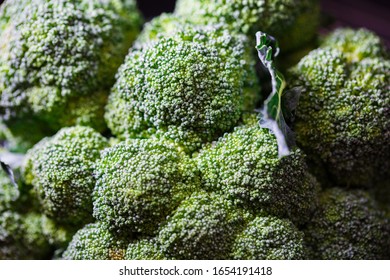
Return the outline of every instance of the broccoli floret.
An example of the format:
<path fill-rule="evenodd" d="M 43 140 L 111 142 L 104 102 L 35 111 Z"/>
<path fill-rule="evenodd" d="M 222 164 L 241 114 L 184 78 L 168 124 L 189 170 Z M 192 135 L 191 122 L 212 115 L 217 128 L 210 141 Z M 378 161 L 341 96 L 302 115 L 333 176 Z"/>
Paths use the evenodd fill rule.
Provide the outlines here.
<path fill-rule="evenodd" d="M 109 90 L 114 82 L 114 76 L 138 31 L 140 23 L 140 17 L 133 0 L 98 0 L 88 1 L 40 0 L 22 1 L 25 7 L 18 2 L 8 0 L 0 7 L 0 113 L 2 120 L 16 136 L 29 139 L 40 139 L 45 135 L 51 135 L 64 126 L 81 125 L 91 126 L 100 131 L 105 130 L 104 117 L 104 108 Z"/>
<path fill-rule="evenodd" d="M 28 151 L 24 165 L 24 177 L 27 183 L 32 184 L 39 197 L 43 210 L 46 214 L 60 224 L 83 225 L 92 219 L 92 192 L 95 185 L 94 170 L 94 163 L 100 156 L 100 151 L 108 145 L 107 140 L 94 130 L 88 127 L 77 126 L 75 127 L 63 128 L 57 134 L 50 138 L 45 138 Z"/>
<path fill-rule="evenodd" d="M 4 171 L 0 168 L 0 213 L 13 208 L 16 200 L 19 198 L 20 194 L 19 189 L 14 186 L 9 178 Z"/>
<path fill-rule="evenodd" d="M 131 242 L 127 248 L 125 258 L 127 260 L 166 260 L 167 258 L 161 250 L 161 249 L 155 239 L 149 239 L 144 239 L 138 240 L 134 242 Z"/>
<path fill-rule="evenodd" d="M 204 192 L 196 192 L 190 197 L 182 202 L 178 208 L 169 216 L 166 223 L 160 230 L 157 237 L 157 241 L 164 255 L 171 259 L 226 259 L 229 253 L 235 237 L 236 233 L 242 230 L 245 225 L 246 215 L 229 200 L 218 194 Z"/>
<path fill-rule="evenodd" d="M 254 38 L 255 32 L 260 31 L 265 32 L 277 38 L 281 45 L 283 51 L 287 51 L 303 45 L 314 38 L 319 22 L 319 1 L 313 0 L 278 0 L 266 1 L 250 0 L 246 1 L 238 0 L 227 1 L 223 0 L 178 0 L 176 5 L 175 14 L 184 17 L 197 24 L 224 23 L 231 31 L 245 34 L 251 38 Z"/>
<path fill-rule="evenodd" d="M 203 187 L 209 191 L 215 191 L 227 196 L 249 210 L 256 212 L 264 212 L 281 217 L 289 218 L 299 223 L 306 221 L 316 205 L 316 197 L 318 190 L 318 185 L 316 180 L 308 171 L 304 155 L 298 148 L 288 156 L 282 158 L 278 158 L 278 148 L 275 136 L 267 129 L 260 127 L 255 117 L 246 117 L 248 123 L 235 128 L 233 132 L 226 134 L 217 141 L 206 146 L 197 156 L 198 167 L 202 174 Z"/>
<path fill-rule="evenodd" d="M 332 188 L 323 192 L 320 197 L 320 206 L 305 230 L 305 240 L 310 253 L 310 258 L 315 259 L 388 259 L 389 255 L 388 249 L 390 245 L 390 221 L 378 208 L 375 202 L 366 192 L 359 190 L 355 190 L 345 191 L 339 188 Z"/>
<path fill-rule="evenodd" d="M 251 103 L 251 110 L 256 102 L 258 92 L 257 81 L 254 69 L 249 72 L 246 59 L 246 38 L 239 35 L 232 35 L 227 31 L 217 27 L 195 27 L 187 26 L 170 36 L 161 38 L 139 50 L 135 50 L 128 55 L 117 76 L 117 81 L 110 96 L 106 110 L 106 119 L 109 127 L 115 135 L 122 139 L 133 137 L 145 137 L 154 133 L 161 134 L 165 133 L 175 141 L 182 144 L 183 148 L 191 152 L 199 148 L 202 143 L 212 140 L 220 134 L 232 128 L 240 116 L 246 105 Z"/>
<path fill-rule="evenodd" d="M 352 185 L 369 186 L 384 177 L 389 177 L 390 139 L 390 111 L 388 105 L 390 101 L 390 61 L 386 57 L 385 48 L 377 36 L 364 29 L 359 30 L 341 29 L 328 36 L 321 47 L 311 52 L 300 61 L 290 72 L 290 89 L 300 92 L 299 102 L 296 111 L 296 119 L 293 126 L 296 133 L 298 145 L 316 162 L 322 163 L 335 182 L 341 185 Z"/>
<path fill-rule="evenodd" d="M 42 225 L 42 221 L 41 223 L 42 216 L 33 212 L 25 215 L 21 215 L 13 211 L 6 211 L 0 214 L 0 259 L 38 259 L 49 258 L 51 251 L 51 246 L 43 234 Z"/>
<path fill-rule="evenodd" d="M 190 158 L 173 143 L 151 139 L 132 139 L 102 151 L 101 159 L 96 163 L 96 171 L 97 181 L 93 196 L 94 204 L 94 217 L 100 221 L 108 224 L 109 229 L 120 233 L 137 232 L 152 235 L 159 225 L 184 198 L 192 193 L 198 186 L 198 173 Z"/>
<path fill-rule="evenodd" d="M 74 260 L 123 260 L 125 256 L 126 250 L 129 240 L 118 238 L 109 231 L 107 229 L 103 223 L 96 222 L 98 223 L 89 224 L 80 229 L 73 237 L 67 248 L 63 254 L 63 259 Z"/>
<path fill-rule="evenodd" d="M 305 258 L 305 252 L 303 238 L 303 233 L 298 230 L 291 221 L 270 216 L 261 216 L 256 218 L 248 224 L 243 232 L 238 235 L 234 243 L 231 255 L 231 259 L 244 260 L 266 260 L 301 259 Z"/>

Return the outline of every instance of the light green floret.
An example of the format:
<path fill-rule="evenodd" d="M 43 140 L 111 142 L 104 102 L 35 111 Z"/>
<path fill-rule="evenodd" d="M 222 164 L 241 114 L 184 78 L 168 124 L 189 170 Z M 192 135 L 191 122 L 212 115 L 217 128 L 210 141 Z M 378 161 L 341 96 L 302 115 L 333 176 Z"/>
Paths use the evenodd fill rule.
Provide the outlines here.
<path fill-rule="evenodd" d="M 149 139 L 132 139 L 102 151 L 101 159 L 96 163 L 96 171 L 97 181 L 93 196 L 94 202 L 94 217 L 98 220 L 107 224 L 109 229 L 121 233 L 137 232 L 152 235 L 160 224 L 183 199 L 191 194 L 193 190 L 197 188 L 199 183 L 198 172 L 188 156 L 178 149 L 174 143 Z"/>
<path fill-rule="evenodd" d="M 24 177 L 27 183 L 32 184 L 38 194 L 44 212 L 60 224 L 67 224 L 80 225 L 84 224 L 92 219 L 92 191 L 95 185 L 94 170 L 94 163 L 100 156 L 100 151 L 109 145 L 107 140 L 94 130 L 88 127 L 76 126 L 77 127 L 64 128 L 51 138 L 45 138 L 33 147 L 27 154 L 24 166 Z"/>
<path fill-rule="evenodd" d="M 289 218 L 299 223 L 306 221 L 316 204 L 316 196 L 318 189 L 318 185 L 314 177 L 309 174 L 304 155 L 299 149 L 295 149 L 290 155 L 282 158 L 278 158 L 278 148 L 275 136 L 267 129 L 261 128 L 254 118 L 246 117 L 249 124 L 236 127 L 233 132 L 226 134 L 217 141 L 205 147 L 197 156 L 198 167 L 202 174 L 203 185 L 207 190 L 217 192 L 226 196 L 253 212 L 263 212 L 282 217 Z"/>
<path fill-rule="evenodd" d="M 49 257 L 52 249 L 49 243 L 43 233 L 42 226 L 41 215 L 34 213 L 29 213 L 25 215 L 21 215 L 16 212 L 10 211 L 6 211 L 0 214 L 0 260 L 8 260 L 12 259 L 16 260 L 27 259 L 44 259 Z"/>
<path fill-rule="evenodd" d="M 385 218 L 384 213 L 380 211 L 376 203 L 366 192 L 358 190 L 347 191 L 337 188 L 333 188 L 323 192 L 320 197 L 320 206 L 305 230 L 305 240 L 310 253 L 310 259 L 360 259 L 364 260 L 371 259 L 389 259 L 390 237 L 390 222 L 389 218 Z"/>
<path fill-rule="evenodd" d="M 133 0 L 81 0 L 77 1 L 53 0 L 45 1 L 41 0 L 21 1 L 25 4 L 20 6 L 19 1 L 7 0 L 0 9 L 0 114 L 5 124 L 12 130 L 13 134 L 30 139 L 32 134 L 38 139 L 46 135 L 51 135 L 64 126 L 80 125 L 91 126 L 100 131 L 104 129 L 104 108 L 109 90 L 114 82 L 114 77 L 140 27 L 140 17 Z"/>
<path fill-rule="evenodd" d="M 122 139 L 134 137 L 143 137 L 156 133 L 174 135 L 174 140 L 183 143 L 184 149 L 191 151 L 198 149 L 202 143 L 212 140 L 220 134 L 232 128 L 240 116 L 243 110 L 254 108 L 257 98 L 258 88 L 254 68 L 248 66 L 246 47 L 247 42 L 244 36 L 232 35 L 227 31 L 217 27 L 193 27 L 189 25 L 182 29 L 178 30 L 174 35 L 161 38 L 139 50 L 135 50 L 128 55 L 117 76 L 117 81 L 110 96 L 106 111 L 106 120 L 109 127 L 115 135 Z"/>
<path fill-rule="evenodd" d="M 245 225 L 246 215 L 232 203 L 224 197 L 218 194 L 202 192 L 195 192 L 193 195 L 181 203 L 179 207 L 169 216 L 166 223 L 160 230 L 156 239 L 162 251 L 170 259 L 182 259 L 186 260 L 205 259 L 226 259 L 233 243 L 236 233 L 240 232 Z"/>
<path fill-rule="evenodd" d="M 314 38 L 319 22 L 319 1 L 313 0 L 273 0 L 269 1 L 249 0 L 245 1 L 239 0 L 226 1 L 224 0 L 178 0 L 176 5 L 175 14 L 182 16 L 195 23 L 199 24 L 224 23 L 231 31 L 245 34 L 250 38 L 254 40 L 255 32 L 260 31 L 265 32 L 277 38 L 281 44 L 283 52 L 303 45 Z"/>
<path fill-rule="evenodd" d="M 208 37 L 211 36 L 214 40 L 218 35 L 229 34 L 224 29 L 226 28 L 220 24 L 216 24 L 207 26 L 193 24 L 188 18 L 175 15 L 176 14 L 166 14 L 164 13 L 145 24 L 144 28 L 134 43 L 135 48 L 144 48 L 165 37 L 171 37 L 180 32 L 188 33 L 191 32 L 194 34 L 198 33 L 202 34 L 206 31 Z M 244 52 L 242 59 L 246 62 L 243 66 L 245 73 L 247 73 L 247 77 L 244 83 L 243 96 L 244 94 L 244 109 L 250 111 L 255 108 L 257 102 L 260 98 L 260 87 L 255 68 L 257 60 L 253 53 L 254 45 L 251 40 L 247 40 L 237 35 L 233 35 L 243 40 L 244 48 Z M 216 48 L 227 48 L 228 46 L 221 45 Z"/>
<path fill-rule="evenodd" d="M 232 249 L 231 258 L 239 260 L 281 260 L 302 259 L 305 257 L 305 253 L 303 239 L 303 233 L 298 230 L 291 221 L 270 216 L 261 216 L 256 218 L 247 225 L 244 231 L 237 236 Z"/>
<path fill-rule="evenodd" d="M 63 259 L 72 260 L 123 260 L 125 256 L 127 246 L 129 242 L 128 240 L 119 239 L 107 230 L 103 223 L 96 222 L 98 223 L 89 224 L 80 229 L 73 237 L 67 248 L 63 254 Z"/>
<path fill-rule="evenodd" d="M 157 243 L 155 239 L 142 239 L 131 243 L 129 245 L 127 248 L 125 258 L 127 260 L 165 260 L 168 258 L 162 253 L 161 249 Z"/>
<path fill-rule="evenodd" d="M 294 124 L 298 144 L 311 158 L 324 164 L 335 181 L 340 184 L 371 186 L 373 182 L 389 175 L 390 166 L 388 160 L 390 156 L 389 136 L 390 128 L 390 112 L 388 108 L 390 101 L 390 61 L 386 57 L 385 48 L 377 36 L 365 30 L 340 29 L 327 37 L 321 47 L 311 52 L 300 61 L 290 72 L 290 88 L 300 91 L 300 97 L 296 113 L 296 120 Z"/>

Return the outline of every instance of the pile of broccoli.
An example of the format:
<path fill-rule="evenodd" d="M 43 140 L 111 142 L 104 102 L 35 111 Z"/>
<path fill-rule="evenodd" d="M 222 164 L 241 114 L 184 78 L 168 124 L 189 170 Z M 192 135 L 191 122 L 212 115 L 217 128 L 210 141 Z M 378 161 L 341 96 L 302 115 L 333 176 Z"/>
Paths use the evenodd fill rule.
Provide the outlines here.
<path fill-rule="evenodd" d="M 367 30 L 339 29 L 325 36 L 317 36 L 321 16 L 317 0 L 280 0 L 266 1 L 178 0 L 174 13 L 161 15 L 142 25 L 142 18 L 133 0 L 6 0 L 0 7 L 0 203 L 0 259 L 143 260 L 177 260 L 232 259 L 236 260 L 327 259 L 389 259 L 390 253 L 390 59 L 388 50 L 378 36 Z M 270 87 L 278 94 L 277 118 L 289 125 L 288 154 L 280 155 L 280 142 L 276 131 L 264 126 L 264 108 L 270 108 Z M 255 35 L 257 31 L 266 32 L 267 61 L 276 60 L 276 65 L 288 65 L 286 56 L 301 54 L 296 64 L 281 73 L 277 72 L 278 84 L 257 58 Z M 280 43 L 281 57 L 277 57 L 279 49 L 274 38 Z"/>

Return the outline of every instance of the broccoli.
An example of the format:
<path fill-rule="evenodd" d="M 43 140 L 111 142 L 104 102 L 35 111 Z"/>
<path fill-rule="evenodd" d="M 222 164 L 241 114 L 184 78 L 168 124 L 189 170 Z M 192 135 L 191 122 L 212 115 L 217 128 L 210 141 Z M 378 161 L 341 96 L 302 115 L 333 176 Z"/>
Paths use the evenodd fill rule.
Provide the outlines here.
<path fill-rule="evenodd" d="M 126 58 L 117 75 L 117 81 L 110 95 L 106 111 L 106 120 L 111 131 L 121 139 L 137 137 L 141 138 L 155 135 L 159 138 L 171 139 L 180 144 L 187 152 L 192 152 L 200 148 L 201 144 L 212 140 L 233 127 L 244 110 L 252 110 L 257 100 L 258 86 L 254 68 L 248 67 L 246 57 L 248 57 L 245 37 L 232 34 L 220 27 L 194 27 L 187 25 L 172 35 L 168 35 L 148 44 L 143 48 L 132 51 Z M 250 103 L 250 108 L 244 108 Z"/>
<path fill-rule="evenodd" d="M 128 260 L 166 260 L 169 258 L 162 251 L 158 244 L 158 242 L 154 239 L 148 238 L 144 238 L 146 239 L 142 239 L 131 242 L 128 246 L 126 250 L 125 259 Z"/>
<path fill-rule="evenodd" d="M 15 206 L 15 201 L 19 198 L 20 194 L 19 189 L 14 186 L 8 176 L 0 168 L 0 213 L 5 211 L 9 209 L 13 209 Z"/>
<path fill-rule="evenodd" d="M 320 194 L 320 205 L 312 219 L 308 224 L 304 231 L 305 235 L 305 242 L 309 250 L 309 258 L 315 259 L 389 259 L 389 253 L 388 249 L 390 245 L 390 219 L 385 217 L 383 212 L 378 208 L 376 203 L 366 192 L 359 190 L 354 190 L 346 191 L 339 188 L 331 188 Z"/>
<path fill-rule="evenodd" d="M 198 187 L 199 181 L 196 166 L 185 153 L 181 151 L 174 143 L 152 139 L 132 139 L 104 150 L 96 164 L 96 175 L 97 179 L 93 197 L 94 210 L 93 214 L 96 219 L 107 224 L 109 229 L 119 233 L 136 232 L 152 235 L 158 226 L 184 198 L 188 196 Z"/>
<path fill-rule="evenodd" d="M 366 30 L 340 29 L 326 37 L 320 48 L 312 51 L 290 70 L 290 90 L 298 91 L 300 95 L 293 126 L 296 136 L 298 145 L 309 155 L 313 162 L 318 162 L 319 166 L 324 165 L 334 182 L 340 185 L 370 186 L 376 181 L 389 176 L 390 167 L 389 163 L 390 153 L 389 139 L 390 123 L 390 113 L 388 105 L 390 101 L 390 61 L 387 57 L 385 47 L 377 36 Z"/>
<path fill-rule="evenodd" d="M 50 219 L 41 213 L 35 198 L 31 192 L 30 187 L 25 185 L 15 186 L 2 170 L 0 170 L 0 259 L 35 259 L 50 258 L 54 252 L 66 246 L 74 232 L 72 229 L 62 227 L 56 224 Z"/>
<path fill-rule="evenodd" d="M 227 133 L 217 141 L 205 146 L 196 157 L 199 169 L 202 173 L 202 186 L 207 190 L 222 193 L 251 211 L 257 213 L 264 212 L 281 217 L 289 218 L 299 223 L 303 222 L 308 219 L 315 206 L 318 187 L 317 181 L 308 171 L 304 154 L 298 149 L 294 151 L 287 157 L 279 158 L 276 138 L 268 129 L 260 128 L 255 114 L 247 115 L 244 124 L 235 128 L 233 132 Z"/>
<path fill-rule="evenodd" d="M 128 240 L 118 238 L 108 231 L 103 223 L 96 222 L 91 224 L 86 225 L 75 234 L 62 256 L 63 259 L 76 260 L 123 260 L 125 256 L 127 246 L 129 242 Z"/>
<path fill-rule="evenodd" d="M 178 208 L 168 217 L 166 224 L 162 226 L 157 236 L 157 241 L 164 255 L 174 259 L 226 259 L 229 253 L 234 240 L 235 234 L 244 228 L 246 217 L 244 212 L 238 208 L 229 200 L 218 194 L 203 192 L 194 192 L 192 196 L 182 202 Z"/>
<path fill-rule="evenodd" d="M 53 134 L 62 127 L 76 125 L 91 126 L 100 131 L 105 130 L 104 117 L 104 108 L 109 90 L 114 82 L 114 76 L 138 31 L 140 23 L 140 17 L 133 0 L 95 0 L 91 1 L 83 0 L 74 1 L 54 0 L 30 0 L 16 1 L 8 0 L 0 8 L 0 115 L 5 125 L 11 130 L 13 135 L 25 139 L 25 144 L 31 146 L 44 136 Z"/>
<path fill-rule="evenodd" d="M 23 168 L 25 181 L 33 186 L 41 202 L 42 208 L 45 214 L 52 218 L 60 224 L 79 225 L 85 224 L 92 219 L 92 192 L 95 185 L 94 170 L 94 163 L 100 156 L 100 150 L 108 146 L 108 141 L 93 129 L 88 127 L 78 126 L 61 129 L 58 133 L 49 138 L 45 138 L 28 151 Z"/>
<path fill-rule="evenodd" d="M 43 234 L 41 223 L 41 215 L 34 213 L 30 213 L 23 215 L 10 210 L 0 213 L 0 259 L 38 259 L 47 258 L 50 254 L 51 250 L 50 245 Z"/>
<path fill-rule="evenodd" d="M 266 1 L 250 0 L 246 1 L 236 0 L 229 1 L 217 0 L 178 0 L 176 4 L 175 14 L 179 16 L 184 17 L 195 24 L 224 23 L 231 31 L 245 34 L 252 39 L 257 31 L 265 32 L 277 38 L 281 45 L 282 51 L 289 51 L 297 48 L 311 41 L 315 36 L 319 22 L 319 1 L 315 0 L 278 0 Z"/>
<path fill-rule="evenodd" d="M 303 239 L 303 233 L 298 230 L 291 221 L 270 216 L 258 216 L 248 224 L 243 232 L 239 234 L 234 242 L 231 257 L 232 259 L 243 260 L 256 260 L 260 259 L 264 260 L 299 259 L 304 259 L 306 251 L 305 251 Z"/>

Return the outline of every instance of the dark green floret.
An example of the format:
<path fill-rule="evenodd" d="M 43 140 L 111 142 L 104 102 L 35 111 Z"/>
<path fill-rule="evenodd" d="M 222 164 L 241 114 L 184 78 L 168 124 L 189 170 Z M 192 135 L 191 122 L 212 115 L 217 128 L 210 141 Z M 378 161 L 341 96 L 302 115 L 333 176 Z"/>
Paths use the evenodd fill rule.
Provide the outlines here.
<path fill-rule="evenodd" d="M 320 197 L 320 206 L 305 230 L 305 241 L 309 249 L 311 259 L 360 259 L 364 260 L 371 259 L 389 259 L 390 237 L 390 220 L 384 216 L 384 213 L 380 211 L 376 203 L 366 192 L 358 190 L 345 191 L 338 188 L 333 188 L 323 192 Z"/>
<path fill-rule="evenodd" d="M 306 220 L 316 205 L 316 197 L 318 189 L 318 185 L 314 177 L 309 174 L 304 155 L 298 148 L 288 156 L 282 158 L 278 158 L 278 149 L 275 136 L 266 129 L 261 127 L 248 115 L 247 120 L 249 124 L 236 127 L 233 132 L 226 134 L 217 141 L 205 147 L 197 156 L 198 168 L 202 173 L 203 187 L 208 190 L 217 192 L 226 196 L 254 212 L 264 212 L 281 217 L 288 218 L 300 223 Z"/>
<path fill-rule="evenodd" d="M 107 140 L 94 130 L 88 127 L 76 126 L 77 127 L 64 128 L 51 138 L 45 138 L 33 147 L 27 154 L 24 166 L 24 176 L 27 183 L 32 184 L 39 197 L 44 212 L 50 217 L 62 224 L 83 225 L 92 219 L 92 192 L 95 185 L 94 170 L 94 163 L 100 156 L 100 151 L 108 145 Z"/>
<path fill-rule="evenodd" d="M 389 177 L 390 140 L 389 136 L 390 128 L 390 61 L 387 57 L 385 47 L 377 36 L 366 30 L 360 30 L 340 29 L 327 37 L 321 47 L 311 52 L 300 61 L 290 72 L 290 88 L 300 92 L 300 97 L 296 113 L 296 120 L 294 124 L 298 144 L 314 161 L 321 162 L 326 168 L 333 180 L 339 184 L 369 186 L 385 177 Z"/>
<path fill-rule="evenodd" d="M 283 51 L 291 50 L 301 46 L 313 39 L 317 30 L 319 23 L 319 1 L 313 0 L 272 0 L 268 1 L 250 0 L 245 1 L 239 0 L 226 1 L 224 0 L 178 0 L 176 5 L 175 14 L 183 17 L 197 24 L 223 23 L 231 31 L 245 34 L 252 39 L 257 31 L 265 32 L 277 38 L 281 45 Z"/>
<path fill-rule="evenodd" d="M 246 218 L 243 212 L 224 197 L 218 194 L 202 192 L 195 192 L 193 195 L 181 203 L 179 207 L 169 216 L 166 223 L 160 230 L 157 237 L 157 241 L 165 255 L 172 259 L 226 259 L 234 241 L 235 234 L 244 228 Z"/>
<path fill-rule="evenodd" d="M 16 136 L 37 141 L 46 135 L 51 135 L 64 126 L 80 125 L 91 126 L 100 131 L 105 130 L 104 117 L 104 108 L 109 90 L 114 82 L 114 76 L 138 31 L 140 23 L 140 17 L 133 0 L 80 0 L 76 1 L 52 0 L 12 1 L 8 0 L 0 8 L 0 115 L 3 121 Z"/>
<path fill-rule="evenodd" d="M 303 233 L 298 230 L 291 221 L 270 216 L 260 216 L 251 221 L 246 227 L 244 231 L 237 236 L 232 249 L 231 258 L 239 260 L 280 260 L 303 259 L 305 258 L 305 254 L 303 238 Z"/>
<path fill-rule="evenodd" d="M 104 224 L 97 222 L 98 223 L 89 224 L 85 226 L 76 233 L 63 254 L 63 259 L 72 260 L 124 260 L 127 245 L 130 241 L 118 238 L 108 231 Z"/>
<path fill-rule="evenodd" d="M 232 128 L 244 110 L 253 108 L 257 100 L 258 88 L 254 68 L 248 66 L 253 64 L 247 60 L 246 41 L 245 37 L 238 35 L 233 35 L 221 28 L 215 27 L 197 27 L 188 26 L 177 31 L 174 35 L 161 38 L 139 50 L 135 50 L 128 55 L 117 76 L 117 81 L 110 96 L 106 112 L 106 120 L 109 127 L 115 135 L 122 139 L 134 137 L 143 137 L 155 134 L 166 134 L 189 151 L 197 150 L 202 143 L 213 139 L 222 133 Z"/>
<path fill-rule="evenodd" d="M 13 211 L 6 211 L 0 214 L 0 260 L 11 259 L 17 260 L 26 259 L 43 259 L 49 257 L 51 252 L 50 244 L 43 233 L 42 224 L 42 215 L 35 213 L 30 213 L 23 215 Z"/>
<path fill-rule="evenodd" d="M 100 159 L 96 165 L 96 171 L 97 181 L 93 196 L 94 202 L 94 217 L 100 221 L 108 224 L 110 230 L 125 234 L 131 232 L 138 232 L 151 235 L 179 203 L 183 199 L 191 194 L 197 187 L 199 179 L 195 166 L 187 155 L 178 149 L 174 143 L 152 139 L 132 139 L 114 146 L 103 151 Z"/>

